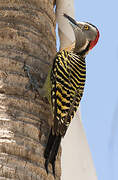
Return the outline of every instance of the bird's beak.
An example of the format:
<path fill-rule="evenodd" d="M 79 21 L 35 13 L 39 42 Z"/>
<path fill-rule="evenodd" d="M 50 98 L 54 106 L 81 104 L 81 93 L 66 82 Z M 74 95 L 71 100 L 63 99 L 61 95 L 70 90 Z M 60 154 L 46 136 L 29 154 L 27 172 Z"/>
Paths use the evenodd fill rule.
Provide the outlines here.
<path fill-rule="evenodd" d="M 64 13 L 64 17 L 68 19 L 69 21 L 69 22 L 73 28 L 74 30 L 77 26 L 78 28 L 78 23 L 71 17 Z"/>

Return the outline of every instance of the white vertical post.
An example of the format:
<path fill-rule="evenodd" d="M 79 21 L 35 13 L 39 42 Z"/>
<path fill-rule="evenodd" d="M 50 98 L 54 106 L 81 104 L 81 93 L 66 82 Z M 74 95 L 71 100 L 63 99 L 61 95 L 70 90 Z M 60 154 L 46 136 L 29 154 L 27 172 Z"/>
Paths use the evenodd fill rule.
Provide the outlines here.
<path fill-rule="evenodd" d="M 62 180 L 70 180 L 74 179 L 79 180 L 97 180 L 96 174 L 93 163 L 91 155 L 87 141 L 81 121 L 79 107 L 78 110 L 67 132 L 67 133 L 62 142 Z M 60 47 L 61 49 L 66 47 L 70 45 L 74 40 L 74 34 L 72 29 L 67 20 L 63 17 L 63 13 L 65 13 L 71 16 L 72 17 L 74 17 L 74 0 L 56 0 L 56 20 L 58 23 L 58 28 L 60 40 Z"/>

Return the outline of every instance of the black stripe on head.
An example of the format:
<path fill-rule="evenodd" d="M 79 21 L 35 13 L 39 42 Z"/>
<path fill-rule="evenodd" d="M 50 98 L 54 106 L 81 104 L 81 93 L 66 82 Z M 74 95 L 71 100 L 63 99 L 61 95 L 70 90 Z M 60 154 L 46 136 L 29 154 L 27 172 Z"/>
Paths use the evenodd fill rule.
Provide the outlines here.
<path fill-rule="evenodd" d="M 92 26 L 96 29 L 98 28 L 94 25 L 88 22 L 84 22 L 87 23 Z"/>

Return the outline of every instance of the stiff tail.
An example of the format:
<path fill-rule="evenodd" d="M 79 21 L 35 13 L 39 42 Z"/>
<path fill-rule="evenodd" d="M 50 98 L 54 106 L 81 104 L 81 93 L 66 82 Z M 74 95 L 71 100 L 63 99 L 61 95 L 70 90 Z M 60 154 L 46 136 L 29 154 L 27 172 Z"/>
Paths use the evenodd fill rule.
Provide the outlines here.
<path fill-rule="evenodd" d="M 59 147 L 61 140 L 61 135 L 59 135 L 57 136 L 52 134 L 52 128 L 48 139 L 48 140 L 46 148 L 44 153 L 45 161 L 45 167 L 47 174 L 48 172 L 48 164 L 51 163 L 53 172 L 54 177 L 55 175 L 55 164 L 56 156 L 58 152 Z"/>

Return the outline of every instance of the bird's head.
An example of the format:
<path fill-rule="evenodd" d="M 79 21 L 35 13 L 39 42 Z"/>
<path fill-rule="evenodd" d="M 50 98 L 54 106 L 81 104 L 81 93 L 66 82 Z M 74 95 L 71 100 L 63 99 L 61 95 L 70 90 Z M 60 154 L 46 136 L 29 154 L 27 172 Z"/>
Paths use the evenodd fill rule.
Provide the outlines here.
<path fill-rule="evenodd" d="M 87 22 L 78 22 L 71 17 L 66 14 L 64 14 L 64 17 L 68 19 L 70 24 L 71 24 L 72 27 L 74 32 L 76 41 L 75 43 L 75 47 L 74 51 L 77 53 L 81 54 L 86 55 L 87 52 L 88 54 L 88 51 L 92 49 L 97 43 L 100 35 L 99 36 L 99 32 L 97 28 L 93 25 Z"/>

